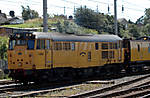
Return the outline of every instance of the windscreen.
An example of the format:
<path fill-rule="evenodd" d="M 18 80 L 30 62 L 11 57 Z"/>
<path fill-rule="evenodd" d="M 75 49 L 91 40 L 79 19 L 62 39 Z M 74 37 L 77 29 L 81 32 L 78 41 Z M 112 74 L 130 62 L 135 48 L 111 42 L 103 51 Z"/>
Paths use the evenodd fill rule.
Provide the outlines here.
<path fill-rule="evenodd" d="M 9 43 L 9 50 L 13 50 L 14 48 L 14 46 L 26 46 L 27 44 L 27 49 L 29 50 L 33 50 L 34 48 L 35 40 L 10 40 Z"/>
<path fill-rule="evenodd" d="M 16 40 L 16 45 L 26 45 L 26 42 L 28 41 L 24 40 Z"/>

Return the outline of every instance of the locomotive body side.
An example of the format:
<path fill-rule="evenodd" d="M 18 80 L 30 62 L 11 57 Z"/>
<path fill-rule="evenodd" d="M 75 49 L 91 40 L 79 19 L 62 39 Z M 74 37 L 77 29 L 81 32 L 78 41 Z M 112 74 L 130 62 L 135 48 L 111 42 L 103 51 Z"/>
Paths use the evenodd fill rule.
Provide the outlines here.
<path fill-rule="evenodd" d="M 130 52 L 131 50 L 131 62 L 139 62 L 146 61 L 150 61 L 150 41 L 137 40 L 135 41 L 130 41 L 130 45 L 131 49 Z"/>
<path fill-rule="evenodd" d="M 123 55 L 124 53 L 123 48 L 119 46 L 117 46 L 119 42 L 85 42 L 53 42 L 53 46 L 55 47 L 53 50 L 53 64 L 54 68 L 60 67 L 64 67 L 81 68 L 86 68 L 91 67 L 102 66 L 106 64 L 123 63 L 124 59 Z M 67 47 L 63 46 L 66 44 L 68 44 L 68 49 L 66 50 Z M 56 44 L 59 44 L 59 46 L 54 45 Z"/>
<path fill-rule="evenodd" d="M 57 37 L 54 37 L 53 42 L 53 65 L 56 69 L 58 67 L 62 67 L 81 68 L 88 68 L 93 67 L 102 66 L 106 64 L 122 63 L 124 60 L 124 53 L 122 45 L 122 39 L 116 36 L 112 35 L 106 35 L 96 36 L 98 35 L 92 36 L 77 36 L 73 35 L 75 36 L 65 36 L 65 39 L 63 35 L 59 40 Z"/>
<path fill-rule="evenodd" d="M 115 69 L 119 68 L 124 61 L 124 49 L 122 46 L 122 39 L 117 36 L 113 35 L 95 35 L 81 36 L 64 34 L 44 33 L 37 32 L 31 33 L 25 32 L 27 33 L 16 33 L 15 36 L 10 38 L 8 54 L 8 67 L 11 71 L 10 75 L 14 80 L 21 81 L 33 81 L 37 82 L 41 80 L 51 80 L 54 78 L 62 78 L 65 76 L 74 75 L 77 76 L 81 75 L 80 72 L 83 75 L 88 76 L 88 74 L 94 74 L 98 72 L 97 74 L 99 74 L 106 71 L 108 67 L 111 72 L 113 67 L 113 69 Z M 105 65 L 110 66 L 102 69 Z"/>

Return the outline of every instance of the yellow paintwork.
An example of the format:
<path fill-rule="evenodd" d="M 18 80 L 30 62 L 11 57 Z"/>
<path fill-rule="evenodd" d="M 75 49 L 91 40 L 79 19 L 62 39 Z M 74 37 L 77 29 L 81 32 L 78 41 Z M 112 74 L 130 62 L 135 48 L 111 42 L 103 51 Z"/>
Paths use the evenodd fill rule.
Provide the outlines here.
<path fill-rule="evenodd" d="M 15 45 L 14 50 L 8 50 L 8 69 L 30 69 L 33 67 L 29 65 L 35 64 L 34 63 L 34 60 L 30 58 L 32 58 L 33 57 L 29 57 L 29 54 L 33 56 L 34 51 L 32 50 L 28 50 L 27 52 L 26 47 L 27 46 L 16 46 Z M 19 66 L 19 63 L 22 63 L 22 66 Z M 20 52 L 22 55 L 19 55 Z"/>
<path fill-rule="evenodd" d="M 148 47 L 150 47 L 150 42 L 148 41 L 129 41 L 131 42 L 130 47 L 131 45 L 131 60 L 132 62 L 139 61 L 146 61 L 150 60 L 150 50 L 149 52 Z M 138 44 L 140 47 L 140 51 L 138 51 Z"/>
<path fill-rule="evenodd" d="M 76 50 L 74 51 L 71 50 L 67 51 L 62 50 L 58 51 L 59 50 L 53 50 L 53 55 L 54 53 L 53 58 L 53 66 L 54 68 L 59 67 L 66 67 L 79 68 L 83 68 L 99 66 L 103 66 L 104 64 L 121 63 L 124 61 L 124 52 L 122 48 L 122 51 L 118 49 L 110 49 L 104 50 L 107 51 L 111 51 L 113 50 L 115 52 L 114 56 L 115 58 L 109 60 L 109 61 L 108 63 L 108 59 L 102 59 L 101 54 L 102 51 L 101 46 L 101 42 L 99 42 L 99 50 L 95 50 L 95 42 L 77 42 L 75 43 L 76 45 Z M 88 52 L 91 52 L 91 59 L 89 62 L 88 57 Z M 82 52 L 86 53 L 84 55 L 80 55 L 81 52 L 82 54 Z"/>
<path fill-rule="evenodd" d="M 49 50 L 27 50 L 27 46 L 16 46 L 15 45 L 14 50 L 9 50 L 7 51 L 8 55 L 8 69 L 34 69 L 33 65 L 34 66 L 35 64 L 36 69 L 49 69 L 51 65 L 52 64 L 48 61 L 52 61 L 50 60 L 51 56 L 51 51 Z M 19 63 L 22 63 L 22 66 L 19 66 Z M 17 54 L 19 53 L 23 54 L 21 55 Z M 35 43 L 35 48 L 36 46 L 36 41 Z"/>
<path fill-rule="evenodd" d="M 97 50 L 95 50 L 95 42 L 75 42 L 75 50 L 55 50 L 51 47 L 53 47 L 53 42 L 51 41 L 50 43 L 51 49 L 47 50 L 36 50 L 36 40 L 35 42 L 35 49 L 33 50 L 27 50 L 27 46 L 15 46 L 14 50 L 8 50 L 8 68 L 11 69 L 35 69 L 33 68 L 40 69 L 50 69 L 53 65 L 53 68 L 60 67 L 66 67 L 79 68 L 83 68 L 99 66 L 103 66 L 104 64 L 121 63 L 124 61 L 124 50 L 119 48 L 120 49 L 108 49 L 102 50 L 101 47 L 102 42 L 96 42 L 99 43 L 99 49 Z M 114 51 L 114 58 L 104 59 L 102 59 L 102 51 Z M 88 52 L 91 52 L 91 60 L 88 60 Z M 19 62 L 22 63 L 22 66 L 19 66 Z M 22 53 L 22 55 L 18 55 L 18 53 Z M 31 57 L 28 55 L 32 55 Z M 20 59 L 19 60 L 19 61 L 16 60 Z M 15 64 L 12 63 L 15 62 Z M 25 63 L 28 62 L 28 64 Z M 81 54 L 84 53 L 86 54 Z M 23 61 L 20 60 L 22 59 Z M 106 41 L 105 43 L 107 43 Z"/>

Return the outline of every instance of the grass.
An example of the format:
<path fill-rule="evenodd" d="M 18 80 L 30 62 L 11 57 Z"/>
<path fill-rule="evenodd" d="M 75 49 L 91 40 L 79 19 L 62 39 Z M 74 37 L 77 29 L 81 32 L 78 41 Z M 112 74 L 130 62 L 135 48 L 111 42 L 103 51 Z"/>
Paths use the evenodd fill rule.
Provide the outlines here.
<path fill-rule="evenodd" d="M 24 24 L 20 24 L 10 25 L 4 25 L 1 27 L 10 27 L 23 28 L 38 28 L 42 27 L 43 23 L 43 19 L 39 18 L 35 18 L 37 19 L 34 19 L 30 20 L 32 19 L 25 21 L 25 23 Z M 58 21 L 62 21 L 62 19 L 50 18 L 52 19 L 48 19 L 48 25 L 51 26 L 52 24 L 56 24 Z"/>
<path fill-rule="evenodd" d="M 38 28 L 42 27 L 42 19 L 38 18 L 36 19 L 34 19 L 26 21 L 25 22 L 24 24 L 20 24 L 10 25 L 4 25 L 1 27 L 10 27 L 23 28 Z"/>

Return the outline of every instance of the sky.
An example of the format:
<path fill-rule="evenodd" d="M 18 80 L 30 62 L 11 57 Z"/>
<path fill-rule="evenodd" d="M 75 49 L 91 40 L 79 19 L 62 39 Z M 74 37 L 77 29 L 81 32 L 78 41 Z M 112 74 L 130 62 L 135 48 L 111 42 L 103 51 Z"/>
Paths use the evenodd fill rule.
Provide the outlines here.
<path fill-rule="evenodd" d="M 114 0 L 47 0 L 48 4 L 47 3 L 48 10 L 48 14 L 52 14 L 50 15 L 56 14 L 61 15 L 59 14 L 64 14 L 70 16 L 68 15 L 73 15 L 75 9 L 81 6 L 85 6 L 86 4 L 86 7 L 92 9 L 92 10 L 100 12 L 105 14 L 114 15 Z M 117 17 L 120 18 L 125 18 L 128 20 L 130 19 L 131 21 L 136 22 L 137 19 L 144 15 L 144 12 L 146 8 L 150 8 L 150 0 L 117 0 Z M 0 0 L 0 10 L 2 10 L 2 13 L 6 13 L 8 15 L 10 10 L 14 10 L 16 16 L 21 16 L 22 9 L 21 6 L 22 5 L 26 7 L 28 5 L 29 5 L 31 9 L 38 11 L 39 15 L 42 16 L 43 12 L 43 0 Z M 109 14 L 108 12 L 108 5 L 110 9 Z M 124 7 L 124 11 L 122 11 L 122 6 Z M 65 13 L 64 10 L 64 6 L 65 8 Z"/>

